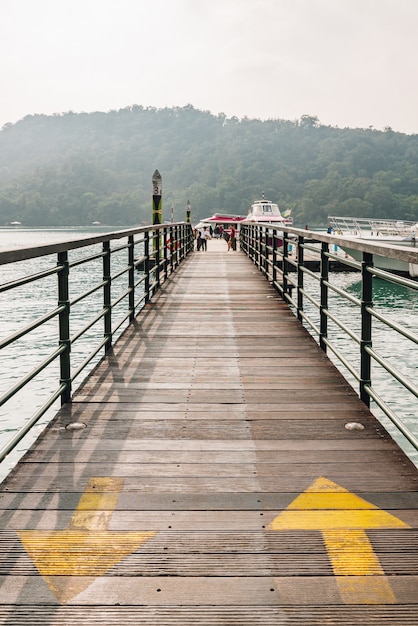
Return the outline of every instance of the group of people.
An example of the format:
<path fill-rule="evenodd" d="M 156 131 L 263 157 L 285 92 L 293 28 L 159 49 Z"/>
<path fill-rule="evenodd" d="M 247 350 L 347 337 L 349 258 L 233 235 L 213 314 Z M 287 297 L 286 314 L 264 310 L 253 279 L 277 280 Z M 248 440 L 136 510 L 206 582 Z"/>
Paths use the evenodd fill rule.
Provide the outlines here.
<path fill-rule="evenodd" d="M 204 228 L 194 230 L 195 237 L 196 241 L 196 247 L 197 251 L 207 251 L 207 241 L 213 237 L 210 232 L 206 226 L 202 227 Z"/>
<path fill-rule="evenodd" d="M 208 228 L 206 225 L 201 228 L 194 228 L 194 236 L 196 240 L 196 251 L 207 251 L 207 241 L 212 238 L 212 227 Z M 227 242 L 228 250 L 236 250 L 236 232 L 235 228 L 232 224 L 230 230 L 224 230 L 218 231 L 219 235 L 224 238 Z"/>

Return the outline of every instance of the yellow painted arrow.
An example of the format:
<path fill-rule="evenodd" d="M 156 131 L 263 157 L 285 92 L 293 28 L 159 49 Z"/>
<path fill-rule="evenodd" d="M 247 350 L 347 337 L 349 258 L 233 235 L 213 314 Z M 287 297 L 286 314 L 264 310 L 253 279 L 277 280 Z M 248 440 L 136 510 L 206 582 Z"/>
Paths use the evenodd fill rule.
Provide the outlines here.
<path fill-rule="evenodd" d="M 156 534 L 155 532 L 113 532 L 107 530 L 112 515 L 123 487 L 123 478 L 94 478 L 90 479 L 67 529 L 62 531 L 22 530 L 17 533 L 25 549 L 50 589 L 61 603 L 65 603 L 85 589 L 98 577 L 102 576 L 112 567 Z"/>
<path fill-rule="evenodd" d="M 381 565 L 366 534 L 366 529 L 387 528 L 410 528 L 407 524 L 326 478 L 320 477 L 306 491 L 301 494 L 267 527 L 271 530 L 321 530 L 342 599 L 346 604 L 388 604 L 395 603 L 396 599 Z"/>

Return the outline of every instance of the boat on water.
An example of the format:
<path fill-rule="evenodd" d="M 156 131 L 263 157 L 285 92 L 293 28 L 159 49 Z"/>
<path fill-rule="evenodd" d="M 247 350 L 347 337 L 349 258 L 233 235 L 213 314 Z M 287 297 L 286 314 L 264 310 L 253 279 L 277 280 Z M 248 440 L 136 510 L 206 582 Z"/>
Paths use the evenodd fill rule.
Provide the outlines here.
<path fill-rule="evenodd" d="M 237 231 L 239 229 L 239 225 L 245 220 L 245 216 L 232 214 L 222 214 L 218 213 L 208 218 L 202 219 L 196 226 L 196 228 L 200 228 L 204 226 L 211 227 L 214 229 L 221 227 L 224 230 L 229 229 L 233 224 Z"/>
<path fill-rule="evenodd" d="M 243 221 L 243 223 L 255 222 L 275 224 L 280 223 L 287 226 L 292 226 L 293 221 L 288 210 L 283 216 L 277 204 L 265 199 L 263 193 L 262 198 L 263 199 L 253 202 L 249 211 L 248 214 Z"/>
<path fill-rule="evenodd" d="M 247 215 L 243 215 L 219 213 L 204 219 L 195 227 L 199 228 L 204 226 L 211 227 L 215 233 L 220 230 L 222 232 L 228 232 L 233 224 L 237 232 L 239 232 L 241 224 L 255 223 L 278 224 L 282 224 L 288 226 L 292 225 L 293 220 L 290 216 L 290 211 L 284 214 L 282 214 L 277 204 L 265 199 L 263 194 L 261 200 L 257 200 L 252 203 Z"/>
<path fill-rule="evenodd" d="M 328 216 L 329 223 L 328 231 L 338 235 L 359 239 L 366 242 L 389 244 L 395 246 L 418 247 L 418 223 L 412 221 L 384 219 Z M 374 254 L 374 263 L 376 267 L 398 273 L 407 274 L 413 277 L 418 277 L 418 264 L 411 263 Z M 343 241 L 338 246 L 355 260 L 362 261 L 362 252 L 351 248 L 348 241 L 345 245 Z"/>

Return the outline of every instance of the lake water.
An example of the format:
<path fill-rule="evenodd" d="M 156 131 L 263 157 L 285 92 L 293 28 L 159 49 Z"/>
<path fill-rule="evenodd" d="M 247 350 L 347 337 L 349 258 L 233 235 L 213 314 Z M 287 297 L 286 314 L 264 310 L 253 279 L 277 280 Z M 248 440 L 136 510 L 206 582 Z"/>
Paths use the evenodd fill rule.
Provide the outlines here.
<path fill-rule="evenodd" d="M 396 284 L 389 283 L 374 277 L 373 288 L 373 309 L 416 335 L 418 315 L 418 292 Z M 373 349 L 386 360 L 413 384 L 418 381 L 418 363 L 416 345 L 377 320 L 373 320 Z M 375 390 L 415 436 L 418 437 L 418 399 L 404 388 L 396 379 L 389 374 L 372 359 L 372 383 Z M 361 320 L 359 308 L 335 295 L 330 294 L 327 308 L 359 337 L 361 329 Z M 329 321 L 328 338 L 352 365 L 359 371 L 360 360 L 358 344 L 342 332 L 339 328 Z M 383 424 L 397 442 L 418 467 L 418 452 L 404 437 L 372 400 L 370 409 Z M 330 274 L 330 282 L 359 299 L 361 298 L 361 281 L 357 272 L 337 273 Z M 328 349 L 328 356 L 358 393 L 359 384 L 340 363 L 332 351 Z M 304 309 L 319 327 L 319 315 L 307 301 Z M 319 300 L 317 285 L 315 296 Z M 308 281 L 307 290 L 311 292 Z"/>
<path fill-rule="evenodd" d="M 5 406 L 0 407 L 0 446 L 4 445 L 35 411 L 45 402 L 46 398 L 56 387 L 59 376 L 57 363 L 50 366 L 27 387 Z M 57 329 L 55 321 L 39 329 L 30 343 L 22 341 L 0 353 L 0 395 L 24 373 L 32 368 L 56 346 Z M 3 338 L 16 330 L 15 320 L 28 320 L 55 306 L 56 292 L 47 288 L 47 281 L 43 281 L 35 287 L 21 290 L 19 294 L 8 292 L 0 294 L 0 336 Z M 414 332 L 417 325 L 418 307 L 418 293 L 399 286 L 374 279 L 375 309 Z M 68 240 L 115 230 L 108 228 L 93 227 L 86 229 L 0 229 L 0 250 L 23 247 L 38 246 L 58 241 Z M 413 382 L 418 379 L 417 372 L 418 365 L 415 346 L 376 323 L 372 346 Z M 380 368 L 373 366 L 373 385 L 414 434 L 418 436 L 418 400 Z M 0 466 L 0 481 L 9 472 L 23 452 L 49 421 L 59 407 L 58 401 L 34 429 L 33 435 L 20 442 L 16 452 L 11 454 Z M 331 295 L 329 306 L 348 327 L 358 334 L 360 329 L 360 317 L 358 308 Z M 352 363 L 358 362 L 358 346 L 330 324 L 329 336 Z M 418 467 L 418 453 L 396 430 L 385 416 L 372 404 L 372 410 Z M 331 281 L 360 298 L 361 286 L 358 273 L 332 273 Z M 35 270 L 27 263 L 17 264 L 0 266 L 0 283 L 8 282 L 24 272 L 33 273 L 42 267 L 37 262 Z M 345 369 L 341 367 L 330 351 L 329 356 L 357 391 L 358 383 L 350 379 Z M 306 302 L 306 310 L 317 322 L 317 311 Z M 80 361 L 87 355 L 75 350 L 71 357 Z M 81 287 L 86 280 L 85 270 L 77 276 Z M 77 383 L 81 383 L 88 371 L 84 371 Z M 74 324 L 84 325 L 82 317 Z M 77 329 L 72 326 L 71 333 Z M 50 257 L 48 264 L 52 265 Z"/>
<path fill-rule="evenodd" d="M 0 336 L 2 340 L 34 319 L 55 308 L 57 304 L 57 279 L 53 275 L 20 288 L 0 294 Z M 33 369 L 57 347 L 58 319 L 54 318 L 28 335 L 0 351 L 0 396 L 21 378 L 20 377 Z M 0 409 L 0 447 L 4 446 L 11 438 L 44 403 L 57 387 L 59 379 L 59 363 L 57 359 Z M 118 229 L 92 227 L 85 229 L 41 229 L 7 228 L 0 229 L 0 250 L 46 245 L 51 243 L 91 236 Z M 38 259 L 0 266 L 0 284 L 7 283 L 28 274 L 33 274 L 56 265 L 56 254 Z M 54 405 L 40 420 L 33 430 L 0 465 L 0 481 L 4 478 L 22 454 L 39 434 L 60 407 L 58 400 Z M 94 271 L 94 266 L 90 265 L 72 269 L 72 278 L 70 285 L 75 287 L 69 297 L 74 298 L 79 290 L 87 289 L 89 273 Z M 79 343 L 72 350 L 72 362 L 77 368 L 90 352 Z M 81 307 L 79 313 L 72 314 L 71 331 L 72 336 L 84 326 L 86 316 Z M 96 328 L 86 333 L 86 339 L 99 340 L 101 329 Z M 87 373 L 101 357 L 99 356 L 80 376 L 76 386 L 80 384 Z M 102 306 L 100 291 L 91 297 L 96 298 L 98 311 Z M 101 260 L 97 260 L 97 277 L 101 276 Z M 73 261 L 81 252 L 74 250 L 70 257 Z M 99 244 L 97 251 L 102 250 Z"/>

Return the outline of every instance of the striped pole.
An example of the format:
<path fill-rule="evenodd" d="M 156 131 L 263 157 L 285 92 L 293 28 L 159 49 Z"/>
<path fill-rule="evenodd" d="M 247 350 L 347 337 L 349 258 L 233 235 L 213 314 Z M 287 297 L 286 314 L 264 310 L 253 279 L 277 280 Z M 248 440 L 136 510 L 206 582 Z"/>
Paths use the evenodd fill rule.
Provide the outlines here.
<path fill-rule="evenodd" d="M 158 225 L 162 223 L 162 178 L 158 170 L 155 171 L 152 178 L 153 194 L 152 219 L 152 225 Z M 153 243 L 153 251 L 156 251 L 158 246 L 157 241 L 156 232 L 154 232 Z"/>

